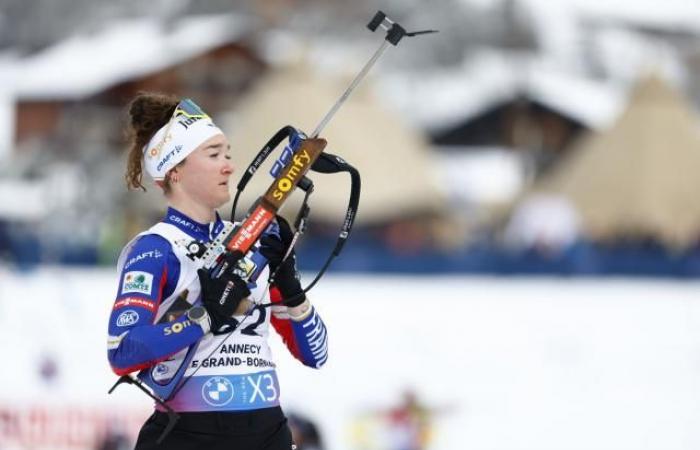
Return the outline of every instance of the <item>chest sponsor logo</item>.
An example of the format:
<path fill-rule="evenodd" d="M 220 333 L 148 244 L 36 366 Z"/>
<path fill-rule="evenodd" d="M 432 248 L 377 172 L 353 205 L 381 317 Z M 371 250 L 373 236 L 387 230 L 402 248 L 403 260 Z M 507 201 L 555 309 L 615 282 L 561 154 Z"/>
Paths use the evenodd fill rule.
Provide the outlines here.
<path fill-rule="evenodd" d="M 203 384 L 202 389 L 202 397 L 206 403 L 212 406 L 217 407 L 223 406 L 229 403 L 234 397 L 234 390 L 233 386 L 229 380 L 223 377 L 212 377 Z"/>
<path fill-rule="evenodd" d="M 117 319 L 116 325 L 119 327 L 124 327 L 133 325 L 137 323 L 139 319 L 139 316 L 137 312 L 133 310 L 127 310 L 120 314 Z"/>
<path fill-rule="evenodd" d="M 156 309 L 155 302 L 146 299 L 135 297 L 125 297 L 117 300 L 114 305 L 113 309 L 118 309 L 131 306 L 141 307 L 150 311 L 155 311 Z"/>
<path fill-rule="evenodd" d="M 155 250 L 147 251 L 143 252 L 140 254 L 129 259 L 126 263 L 124 267 L 126 269 L 132 265 L 140 261 L 148 259 L 157 259 L 163 256 L 163 253 L 156 249 Z"/>
<path fill-rule="evenodd" d="M 181 226 L 189 229 L 195 231 L 200 231 L 205 232 L 201 228 L 197 226 L 193 223 L 183 218 L 179 217 L 175 215 L 170 215 L 169 217 L 169 221 L 181 225 Z"/>
<path fill-rule="evenodd" d="M 121 293 L 123 294 L 132 293 L 140 293 L 150 295 L 151 293 L 153 281 L 153 275 L 147 272 L 137 271 L 129 271 L 124 276 Z"/>

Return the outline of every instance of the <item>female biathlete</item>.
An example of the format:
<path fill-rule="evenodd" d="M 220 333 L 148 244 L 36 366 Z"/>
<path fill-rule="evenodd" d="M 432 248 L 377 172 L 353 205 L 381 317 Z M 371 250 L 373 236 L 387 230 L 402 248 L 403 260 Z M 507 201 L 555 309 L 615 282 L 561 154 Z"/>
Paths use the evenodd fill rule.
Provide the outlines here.
<path fill-rule="evenodd" d="M 280 392 L 275 365 L 267 339 L 270 325 L 279 333 L 292 354 L 305 365 L 319 369 L 327 360 L 327 340 L 326 327 L 315 309 L 301 291 L 294 253 L 283 259 L 293 235 L 287 222 L 278 217 L 254 248 L 254 255 L 246 261 L 254 276 L 246 281 L 229 271 L 214 279 L 198 260 L 187 257 L 186 243 L 194 241 L 210 242 L 225 225 L 216 210 L 230 200 L 229 183 L 234 170 L 230 160 L 230 144 L 225 135 L 193 101 L 144 92 L 132 100 L 129 109 L 131 138 L 126 179 L 129 188 L 143 188 L 142 173 L 144 169 L 162 190 L 168 209 L 161 221 L 135 237 L 123 250 L 118 263 L 119 287 L 109 321 L 108 358 L 114 372 L 120 376 L 145 369 L 156 383 L 167 383 L 183 362 L 188 348 L 198 342 L 198 347 L 185 372 L 186 383 L 166 403 L 181 416 L 175 427 L 160 444 L 156 443 L 169 420 L 160 405 L 141 428 L 135 450 L 157 449 L 178 450 L 200 449 L 215 450 L 250 449 L 291 450 L 293 446 L 291 434 L 280 406 Z M 263 305 L 292 299 L 292 304 L 263 307 Z M 276 271 L 274 282 L 268 291 L 268 276 Z M 227 333 L 234 325 L 236 329 L 229 338 Z"/>

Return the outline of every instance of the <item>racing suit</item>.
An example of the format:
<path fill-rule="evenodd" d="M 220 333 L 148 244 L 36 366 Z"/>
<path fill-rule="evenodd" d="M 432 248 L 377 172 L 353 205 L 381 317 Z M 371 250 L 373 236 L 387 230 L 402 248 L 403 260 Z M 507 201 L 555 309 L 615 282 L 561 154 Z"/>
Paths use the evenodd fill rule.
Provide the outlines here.
<path fill-rule="evenodd" d="M 291 437 L 279 405 L 280 392 L 275 365 L 267 339 L 271 323 L 293 356 L 309 367 L 319 368 L 327 361 L 327 335 L 325 325 L 313 306 L 310 314 L 300 321 L 290 320 L 284 306 L 263 307 L 262 305 L 283 300 L 276 289 L 267 290 L 268 267 L 255 246 L 251 258 L 255 275 L 249 282 L 250 298 L 254 306 L 245 315 L 234 316 L 239 326 L 231 337 L 207 333 L 183 314 L 199 299 L 201 290 L 197 274 L 200 264 L 187 256 L 186 244 L 191 241 L 210 242 L 225 226 L 219 215 L 211 224 L 199 224 L 174 208 L 169 208 L 163 220 L 135 238 L 122 251 L 118 265 L 120 275 L 118 292 L 109 321 L 108 358 L 114 373 L 121 375 L 148 369 L 153 381 L 167 383 L 181 365 L 185 364 L 187 349 L 194 344 L 198 346 L 185 371 L 186 381 L 166 403 L 183 418 L 159 447 L 154 443 L 164 425 L 164 414 L 159 407 L 142 429 L 136 448 L 262 448 L 278 448 L 291 449 Z"/>

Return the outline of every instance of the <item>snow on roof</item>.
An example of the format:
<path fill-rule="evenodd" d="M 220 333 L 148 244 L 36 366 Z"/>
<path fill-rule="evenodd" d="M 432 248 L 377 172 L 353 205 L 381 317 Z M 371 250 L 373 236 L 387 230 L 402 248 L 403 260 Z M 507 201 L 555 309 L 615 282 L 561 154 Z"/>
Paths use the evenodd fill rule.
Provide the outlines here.
<path fill-rule="evenodd" d="M 434 153 L 433 159 L 441 175 L 445 189 L 452 200 L 470 204 L 504 204 L 513 200 L 522 189 L 526 181 L 524 164 L 522 154 L 504 148 L 490 147 L 469 147 L 469 151 L 445 151 Z"/>
<path fill-rule="evenodd" d="M 423 128 L 436 129 L 448 127 L 461 121 L 466 117 L 472 117 L 488 107 L 514 95 L 515 81 L 513 73 L 503 64 L 495 53 L 482 53 L 464 62 L 461 67 L 428 73 L 423 72 L 387 74 L 380 80 L 379 91 L 389 102 L 395 105 L 395 109 L 402 112 L 409 121 Z"/>
<path fill-rule="evenodd" d="M 575 74 L 539 67 L 533 67 L 527 83 L 527 93 L 533 99 L 569 117 L 573 118 L 591 128 L 598 129 L 606 128 L 620 113 L 626 98 L 626 91 L 610 84 L 589 79 Z"/>
<path fill-rule="evenodd" d="M 17 66 L 19 58 L 17 54 L 13 51 L 0 51 L 0 92 L 6 93 L 11 91 L 14 85 L 14 81 L 17 77 Z"/>
<path fill-rule="evenodd" d="M 591 79 L 548 63 L 547 59 L 537 60 L 528 57 L 489 50 L 483 50 L 469 57 L 460 68 L 431 73 L 399 74 L 386 76 L 381 81 L 381 92 L 389 102 L 393 103 L 415 125 L 435 131 L 454 126 L 503 102 L 509 101 L 520 95 L 525 95 L 592 128 L 601 128 L 611 123 L 620 111 L 624 98 L 623 89 L 609 83 Z"/>
<path fill-rule="evenodd" d="M 13 96 L 12 87 L 14 83 L 16 68 L 17 55 L 13 52 L 0 52 L 0 162 L 10 156 L 14 141 L 15 123 L 15 104 Z"/>
<path fill-rule="evenodd" d="M 539 14 L 546 14 L 550 11 L 568 11 L 580 17 L 585 17 L 605 19 L 615 19 L 640 25 L 675 31 L 682 30 L 700 32 L 700 2 L 693 0 L 612 0 L 518 0 Z M 465 3 L 480 6 L 493 6 L 494 0 L 461 0 Z M 557 22 L 552 22 L 555 28 L 559 28 Z"/>
<path fill-rule="evenodd" d="M 13 146 L 15 123 L 15 105 L 13 100 L 7 92 L 0 90 L 0 161 L 1 161 L 10 156 Z"/>
<path fill-rule="evenodd" d="M 689 0 L 665 0 L 661 2 L 657 0 L 620 0 L 616 1 L 602 0 L 569 0 L 575 10 L 583 16 L 616 19 L 640 25 L 675 31 L 683 30 L 696 32 L 700 32 L 700 2 Z M 544 0 L 528 0 L 543 3 L 551 3 Z"/>
<path fill-rule="evenodd" d="M 112 22 L 96 33 L 74 35 L 18 63 L 15 94 L 24 99 L 66 98 L 80 99 L 96 93 L 125 80 L 157 71 L 181 62 L 208 50 L 232 41 L 248 29 L 247 19 L 229 15 L 197 16 L 185 18 L 168 26 L 153 19 L 135 19 Z"/>
<path fill-rule="evenodd" d="M 659 67 L 675 81 L 681 80 L 684 72 L 681 50 L 668 41 L 619 23 L 623 22 L 634 25 L 633 14 L 629 17 L 621 14 L 618 24 L 611 15 L 611 11 L 624 11 L 603 5 L 576 5 L 574 0 L 566 2 L 541 2 L 537 0 L 528 0 L 530 12 L 542 51 L 552 60 L 556 60 L 560 65 L 583 71 L 588 67 L 594 67 L 609 78 L 619 80 L 626 84 L 635 82 L 642 71 L 646 70 L 651 65 Z M 696 18 L 692 19 L 693 14 L 690 7 L 686 18 L 690 21 L 696 20 L 697 30 L 700 33 L 700 15 L 695 14 Z M 655 27 L 675 32 L 680 30 L 671 23 Z M 600 19 L 597 23 L 580 20 L 591 17 Z M 606 2 L 611 6 L 616 2 Z"/>
<path fill-rule="evenodd" d="M 683 50 L 676 48 L 671 44 L 634 31 L 616 27 L 610 27 L 603 29 L 599 29 L 590 39 L 599 65 L 604 69 L 608 76 L 629 83 L 635 83 L 642 73 L 647 72 L 651 69 L 663 72 L 665 77 L 677 84 L 682 84 L 690 71 L 683 61 Z"/>

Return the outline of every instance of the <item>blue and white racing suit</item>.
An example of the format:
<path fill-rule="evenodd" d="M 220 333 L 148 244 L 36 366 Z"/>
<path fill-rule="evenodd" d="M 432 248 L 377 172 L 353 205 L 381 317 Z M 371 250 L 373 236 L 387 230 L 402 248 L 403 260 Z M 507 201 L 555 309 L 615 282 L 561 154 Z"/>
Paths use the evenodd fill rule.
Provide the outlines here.
<path fill-rule="evenodd" d="M 276 289 L 267 290 L 268 267 L 264 267 L 257 281 L 249 284 L 254 309 L 246 315 L 233 317 L 239 322 L 238 329 L 221 345 L 227 335 L 205 334 L 200 326 L 189 321 L 184 314 L 199 298 L 201 289 L 197 275 L 200 263 L 187 258 L 184 244 L 193 240 L 208 242 L 223 228 L 224 223 L 219 216 L 210 224 L 199 224 L 173 208 L 169 208 L 163 220 L 132 240 L 123 250 L 118 263 L 120 274 L 118 292 L 109 321 L 108 358 L 114 373 L 121 375 L 148 368 L 154 381 L 168 382 L 183 362 L 188 347 L 200 340 L 199 345 L 185 373 L 185 377 L 191 377 L 167 404 L 177 411 L 232 411 L 260 409 L 279 405 L 280 390 L 273 358 L 267 341 L 270 325 L 280 334 L 291 353 L 306 366 L 320 368 L 327 361 L 327 338 L 326 327 L 315 309 L 302 321 L 291 321 L 284 306 L 263 307 L 259 305 L 282 300 Z M 260 261 L 257 252 L 251 260 Z"/>

